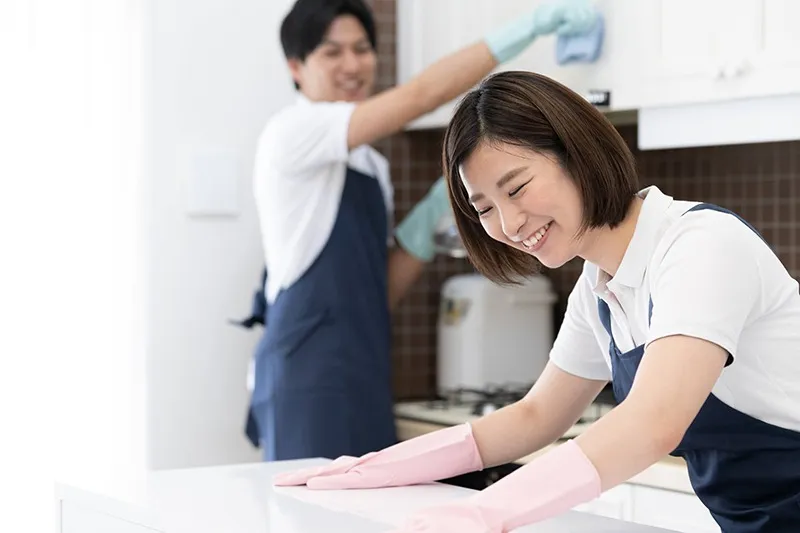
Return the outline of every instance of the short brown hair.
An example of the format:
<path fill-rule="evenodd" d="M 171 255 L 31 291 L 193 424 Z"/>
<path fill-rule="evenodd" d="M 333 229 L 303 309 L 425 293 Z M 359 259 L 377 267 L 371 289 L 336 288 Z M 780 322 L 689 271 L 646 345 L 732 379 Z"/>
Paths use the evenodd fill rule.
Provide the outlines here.
<path fill-rule="evenodd" d="M 487 235 L 467 197 L 460 180 L 459 168 L 481 142 L 502 143 L 524 148 L 555 158 L 577 187 L 583 203 L 583 220 L 579 235 L 588 229 L 606 226 L 615 227 L 623 221 L 639 188 L 634 157 L 622 138 L 610 122 L 581 96 L 548 77 L 527 71 L 506 71 L 489 76 L 460 101 L 445 132 L 443 151 L 443 167 L 457 226 L 471 261 L 479 272 L 496 283 L 512 284 L 538 271 L 539 264 L 534 257 L 497 241 Z"/>

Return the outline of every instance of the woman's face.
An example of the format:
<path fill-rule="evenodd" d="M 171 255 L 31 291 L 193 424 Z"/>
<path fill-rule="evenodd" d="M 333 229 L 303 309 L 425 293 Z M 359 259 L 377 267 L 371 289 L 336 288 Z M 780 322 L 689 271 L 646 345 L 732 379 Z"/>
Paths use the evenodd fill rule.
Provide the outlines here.
<path fill-rule="evenodd" d="M 494 239 L 532 255 L 548 268 L 557 268 L 579 255 L 582 241 L 575 239 L 582 223 L 582 202 L 576 186 L 553 157 L 510 145 L 481 143 L 460 168 L 462 182 L 487 234 Z"/>

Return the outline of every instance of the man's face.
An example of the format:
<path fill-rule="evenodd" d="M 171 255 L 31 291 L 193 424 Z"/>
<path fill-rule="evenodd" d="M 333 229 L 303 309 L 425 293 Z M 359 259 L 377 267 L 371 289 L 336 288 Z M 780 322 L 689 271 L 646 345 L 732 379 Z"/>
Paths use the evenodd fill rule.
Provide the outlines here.
<path fill-rule="evenodd" d="M 290 60 L 289 65 L 293 78 L 300 86 L 301 92 L 312 101 L 361 101 L 370 96 L 374 87 L 377 59 L 366 32 L 358 19 L 350 15 L 343 15 L 334 19 L 320 45 L 302 62 L 298 60 Z"/>

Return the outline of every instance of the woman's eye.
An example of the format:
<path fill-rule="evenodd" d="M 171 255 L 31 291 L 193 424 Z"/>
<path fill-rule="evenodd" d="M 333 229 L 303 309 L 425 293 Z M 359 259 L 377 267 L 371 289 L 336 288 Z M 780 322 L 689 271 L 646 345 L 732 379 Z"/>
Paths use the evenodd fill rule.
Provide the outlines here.
<path fill-rule="evenodd" d="M 513 197 L 517 195 L 531 180 L 532 179 L 529 179 L 523 183 L 509 192 L 509 197 Z"/>
<path fill-rule="evenodd" d="M 491 209 L 491 207 L 489 207 L 482 209 L 478 209 L 477 212 L 479 216 L 482 216 L 489 212 Z"/>

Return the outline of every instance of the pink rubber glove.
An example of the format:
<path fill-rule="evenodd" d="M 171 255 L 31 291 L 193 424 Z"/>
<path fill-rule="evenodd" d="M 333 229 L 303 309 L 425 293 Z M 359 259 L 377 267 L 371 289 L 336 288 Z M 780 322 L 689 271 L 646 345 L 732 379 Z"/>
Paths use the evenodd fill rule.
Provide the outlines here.
<path fill-rule="evenodd" d="M 309 489 L 332 489 L 371 488 L 409 485 L 439 480 L 483 469 L 483 465 L 469 424 L 462 424 L 426 434 L 397 444 L 377 452 L 373 452 L 357 458 L 343 456 L 327 465 L 277 475 L 272 482 L 278 486 L 306 484 Z"/>
<path fill-rule="evenodd" d="M 538 458 L 487 488 L 472 496 L 456 502 L 423 510 L 411 518 L 398 533 L 505 533 L 522 526 L 550 518 L 565 512 L 577 505 L 594 499 L 601 494 L 601 483 L 597 471 L 576 443 L 571 440 Z"/>

